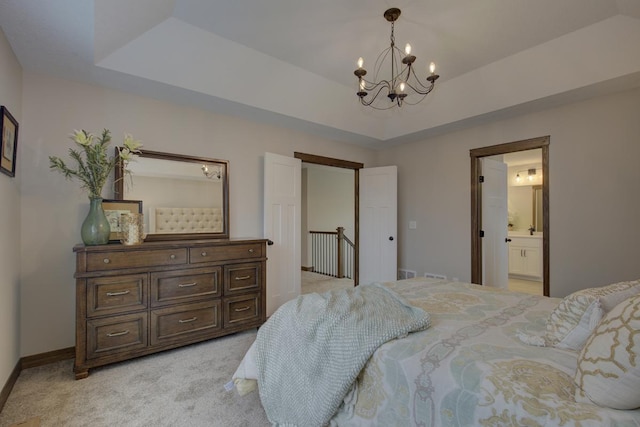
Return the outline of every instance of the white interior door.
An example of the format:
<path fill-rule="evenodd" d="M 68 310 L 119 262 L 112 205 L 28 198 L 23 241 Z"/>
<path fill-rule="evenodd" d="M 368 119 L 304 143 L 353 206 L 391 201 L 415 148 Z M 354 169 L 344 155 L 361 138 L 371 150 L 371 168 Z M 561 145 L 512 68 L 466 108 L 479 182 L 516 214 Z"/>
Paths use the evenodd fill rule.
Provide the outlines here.
<path fill-rule="evenodd" d="M 497 161 L 489 158 L 481 158 L 481 168 L 484 179 L 481 190 L 482 198 L 482 222 L 481 229 L 485 232 L 482 241 L 483 267 L 483 285 L 508 289 L 508 245 L 507 241 L 508 229 L 507 184 L 507 165 L 501 161 Z"/>
<path fill-rule="evenodd" d="M 264 237 L 271 240 L 273 244 L 268 246 L 267 277 L 267 316 L 271 315 L 280 305 L 300 295 L 301 287 L 301 240 L 300 236 L 301 224 L 301 161 L 298 159 L 265 152 L 264 171 Z"/>
<path fill-rule="evenodd" d="M 359 250 L 360 258 L 359 279 L 360 285 L 375 282 L 393 281 L 397 279 L 397 166 L 387 166 L 383 167 L 359 169 L 359 219 L 360 229 Z"/>

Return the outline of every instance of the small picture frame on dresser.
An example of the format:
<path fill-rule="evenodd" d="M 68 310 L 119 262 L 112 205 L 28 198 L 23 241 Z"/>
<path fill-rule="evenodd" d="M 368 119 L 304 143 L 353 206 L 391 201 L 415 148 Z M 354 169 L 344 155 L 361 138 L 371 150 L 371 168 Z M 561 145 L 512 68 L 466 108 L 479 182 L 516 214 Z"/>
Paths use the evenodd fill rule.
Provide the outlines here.
<path fill-rule="evenodd" d="M 123 200 L 103 199 L 103 209 L 109 222 L 111 233 L 110 231 L 109 242 L 119 242 L 121 229 L 120 226 L 120 219 L 122 214 L 131 213 L 142 213 L 142 201 L 138 200 Z"/>
<path fill-rule="evenodd" d="M 18 123 L 5 106 L 0 106 L 0 172 L 1 172 L 11 177 L 15 177 L 18 134 Z"/>

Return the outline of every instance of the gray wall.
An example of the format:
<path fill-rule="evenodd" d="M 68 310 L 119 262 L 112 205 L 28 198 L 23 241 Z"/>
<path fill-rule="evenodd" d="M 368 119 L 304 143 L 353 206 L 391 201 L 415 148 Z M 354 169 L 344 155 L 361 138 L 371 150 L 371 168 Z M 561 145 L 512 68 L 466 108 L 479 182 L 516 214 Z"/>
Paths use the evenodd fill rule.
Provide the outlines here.
<path fill-rule="evenodd" d="M 148 150 L 195 155 L 229 160 L 230 206 L 230 235 L 234 238 L 263 236 L 263 158 L 266 151 L 293 157 L 295 151 L 372 164 L 375 158 L 375 152 L 358 147 L 346 145 L 293 131 L 257 123 L 94 86 L 28 73 L 24 73 L 23 97 L 25 126 L 22 133 L 23 155 L 21 167 L 30 172 L 23 176 L 22 196 L 23 234 L 22 238 L 21 309 L 21 355 L 24 356 L 74 346 L 75 307 L 73 274 L 75 267 L 72 247 L 80 241 L 80 226 L 88 210 L 88 199 L 76 182 L 66 181 L 62 175 L 49 171 L 48 155 L 65 156 L 72 143 L 67 136 L 74 129 L 83 128 L 90 131 L 111 130 L 114 144 L 121 144 L 125 131 L 141 141 Z M 106 187 L 104 197 L 113 198 Z"/>
<path fill-rule="evenodd" d="M 4 385 L 18 361 L 20 353 L 19 325 L 20 271 L 20 196 L 19 187 L 21 174 L 26 172 L 22 163 L 23 158 L 22 139 L 21 135 L 24 128 L 22 117 L 22 70 L 4 34 L 0 28 L 0 103 L 6 107 L 19 124 L 19 135 L 15 179 L 0 173 L 0 359 L 0 389 Z"/>
<path fill-rule="evenodd" d="M 422 142 L 388 149 L 379 153 L 380 164 L 397 164 L 399 173 L 399 267 L 444 275 L 470 281 L 470 149 L 550 135 L 550 176 L 546 177 L 550 184 L 550 283 L 552 296 L 564 296 L 578 289 L 620 281 L 640 278 L 637 244 L 640 240 L 640 228 L 637 223 L 640 209 L 640 168 L 637 163 L 640 158 L 640 88 L 500 121 L 435 137 Z M 408 230 L 409 220 L 417 221 L 418 229 Z"/>
<path fill-rule="evenodd" d="M 3 325 L 0 332 L 0 374 L 6 378 L 19 357 L 74 346 L 74 259 L 71 247 L 80 241 L 79 228 L 88 208 L 87 198 L 77 185 L 48 170 L 48 155 L 65 156 L 71 143 L 66 136 L 76 127 L 96 131 L 109 127 L 117 145 L 126 131 L 143 141 L 147 149 L 226 159 L 230 161 L 231 237 L 262 236 L 262 166 L 264 151 L 291 156 L 297 151 L 365 163 L 365 167 L 396 164 L 399 172 L 399 266 L 422 272 L 438 273 L 468 281 L 470 277 L 470 234 L 469 149 L 551 134 L 550 161 L 551 204 L 551 292 L 560 297 L 580 288 L 640 277 L 635 248 L 640 236 L 640 229 L 635 222 L 640 206 L 639 189 L 640 127 L 640 89 L 500 121 L 377 152 L 342 144 L 301 133 L 89 85 L 28 73 L 22 74 L 5 40 L 0 38 L 0 90 L 20 122 L 19 179 L 0 178 L 0 195 L 10 203 L 2 203 L 3 237 L 0 246 L 3 274 L 0 280 L 0 300 Z M 408 230 L 408 220 L 417 220 L 418 229 Z"/>

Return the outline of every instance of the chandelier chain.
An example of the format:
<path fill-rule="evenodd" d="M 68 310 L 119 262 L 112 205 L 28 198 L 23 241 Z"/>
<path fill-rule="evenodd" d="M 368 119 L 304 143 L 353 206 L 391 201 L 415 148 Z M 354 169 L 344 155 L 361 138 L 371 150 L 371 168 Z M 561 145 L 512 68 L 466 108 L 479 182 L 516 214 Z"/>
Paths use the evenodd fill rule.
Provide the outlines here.
<path fill-rule="evenodd" d="M 391 34 L 390 39 L 392 48 L 394 46 L 395 46 L 394 26 L 395 22 L 392 22 L 391 25 Z"/>

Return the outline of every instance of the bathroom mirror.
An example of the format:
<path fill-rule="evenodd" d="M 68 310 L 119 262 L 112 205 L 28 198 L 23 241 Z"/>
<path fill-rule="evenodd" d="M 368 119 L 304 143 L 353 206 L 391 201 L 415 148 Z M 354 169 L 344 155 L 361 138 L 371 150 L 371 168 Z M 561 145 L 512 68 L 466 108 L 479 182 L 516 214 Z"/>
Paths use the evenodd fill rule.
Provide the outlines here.
<path fill-rule="evenodd" d="M 532 187 L 532 202 L 533 210 L 532 214 L 533 224 L 535 231 L 543 231 L 543 189 L 542 185 L 536 185 Z"/>
<path fill-rule="evenodd" d="M 210 158 L 158 152 L 144 150 L 135 161 L 129 162 L 128 167 L 132 174 L 123 178 L 122 165 L 117 165 L 115 172 L 115 200 L 141 200 L 144 217 L 145 241 L 216 238 L 225 239 L 229 237 L 228 177 L 229 173 L 228 161 Z"/>

